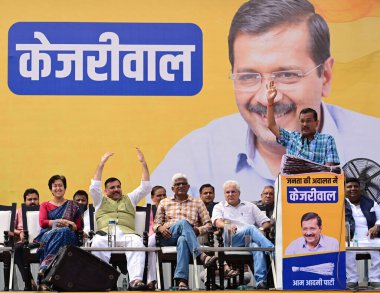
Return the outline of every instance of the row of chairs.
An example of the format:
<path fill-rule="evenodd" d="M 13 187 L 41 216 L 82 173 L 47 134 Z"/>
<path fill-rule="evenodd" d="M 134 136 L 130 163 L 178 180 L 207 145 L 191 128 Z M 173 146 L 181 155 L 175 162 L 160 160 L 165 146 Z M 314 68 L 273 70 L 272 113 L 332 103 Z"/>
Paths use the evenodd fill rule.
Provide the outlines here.
<path fill-rule="evenodd" d="M 173 286 L 174 273 L 177 261 L 177 252 L 175 246 L 161 246 L 158 237 L 157 239 L 157 247 L 160 247 L 157 251 L 157 260 L 156 264 L 158 277 L 158 287 L 162 290 Z M 148 241 L 148 236 L 147 231 L 149 231 L 150 217 L 150 213 L 152 212 L 152 208 L 150 204 L 146 206 L 137 206 L 136 208 L 135 231 L 142 236 L 144 245 L 147 247 Z M 125 254 L 113 253 L 111 256 L 110 262 L 114 267 L 118 267 L 122 274 L 127 274 L 127 270 Z M 171 273 L 170 282 L 169 286 L 165 286 L 165 280 L 163 270 L 163 264 L 169 264 Z M 96 222 L 94 219 L 94 207 L 90 204 L 89 211 L 90 227 L 91 231 L 96 231 Z M 211 267 L 207 276 L 209 276 L 209 280 L 207 288 L 210 289 L 215 288 L 215 277 L 212 277 L 215 268 Z M 199 240 L 203 245 L 207 241 L 207 245 L 214 246 L 214 236 L 212 232 L 210 232 L 205 242 L 203 237 Z M 237 257 L 236 265 L 241 265 L 243 257 L 247 263 L 252 267 L 252 259 L 250 256 L 247 261 L 247 255 Z M 195 258 L 192 258 L 190 265 L 194 266 L 193 275 L 198 277 L 197 263 Z M 223 259 L 229 260 L 229 254 L 227 253 L 219 259 L 221 263 Z M 199 288 L 199 283 L 198 278 L 194 278 L 195 287 Z M 144 282 L 146 282 L 146 275 L 147 271 L 145 269 L 144 276 Z M 243 277 L 238 280 L 243 282 Z M 147 256 L 145 267 L 147 267 Z M 223 278 L 223 271 L 220 276 Z M 234 281 L 237 282 L 236 278 Z M 221 238 L 219 240 L 223 241 Z M 242 274 L 243 270 L 241 270 Z"/>
<path fill-rule="evenodd" d="M 37 249 L 31 241 L 40 233 L 39 218 L 39 206 L 28 207 L 24 204 L 22 204 L 22 209 L 24 228 L 24 245 L 23 254 L 26 272 L 30 272 L 30 266 L 33 262 L 38 264 L 39 260 L 36 253 Z M 148 234 L 150 221 L 151 205 L 147 203 L 147 206 L 136 206 L 136 217 L 135 221 L 136 225 L 135 230 L 142 236 L 144 245 L 148 247 Z M 124 253 L 112 253 L 110 261 L 111 265 L 120 270 L 122 274 L 127 275 L 127 263 Z M 171 263 L 173 268 L 175 266 L 176 258 L 173 258 L 174 253 L 167 253 L 174 248 L 170 247 L 169 251 L 164 249 L 158 251 L 159 269 L 162 273 L 162 262 L 167 262 Z M 94 212 L 95 210 L 91 203 L 88 208 L 90 229 L 90 239 L 96 229 L 96 224 Z M 32 276 L 30 275 L 25 283 L 25 289 L 30 290 Z M 164 281 L 162 277 L 160 281 L 162 289 L 164 287 Z M 147 256 L 145 266 L 147 268 Z M 146 270 L 143 277 L 146 278 Z M 80 231 L 78 235 L 83 235 Z M 14 224 L 14 216 L 12 222 Z M 13 226 L 11 229 L 13 232 Z"/>
<path fill-rule="evenodd" d="M 0 205 L 0 262 L 2 262 L 4 267 L 4 291 L 8 291 L 11 285 L 12 286 L 11 282 L 12 278 L 10 278 L 11 273 L 13 273 L 13 258 L 12 250 L 13 242 L 13 236 L 11 232 L 15 231 L 14 230 L 14 226 L 16 213 L 16 203 L 14 203 L 10 206 Z"/>
<path fill-rule="evenodd" d="M 225 251 L 222 249 L 218 251 L 219 261 L 219 288 L 224 290 L 224 262 L 232 263 L 235 268 L 239 269 L 240 275 L 232 280 L 228 280 L 228 287 L 236 287 L 244 285 L 244 268 L 247 264 L 253 273 L 253 260 L 249 251 Z M 157 272 L 159 280 L 158 284 L 161 290 L 167 289 L 164 283 L 163 263 L 168 263 L 171 269 L 170 286 L 171 288 L 173 285 L 174 273 L 177 260 L 177 252 L 175 246 L 162 246 L 157 237 L 157 253 Z M 146 204 L 148 205 L 143 207 L 137 206 L 136 209 L 135 229 L 143 238 L 143 243 L 147 248 L 148 238 L 147 231 L 149 231 L 150 217 L 152 211 L 151 204 Z M 199 241 L 203 249 L 207 253 L 215 253 L 207 247 L 214 247 L 223 248 L 223 243 L 222 232 L 215 237 L 213 231 L 210 231 L 206 238 L 200 236 Z M 122 273 L 126 275 L 126 260 L 124 254 L 111 254 L 111 258 L 110 263 L 114 266 L 118 265 Z M 206 290 L 216 290 L 215 277 L 216 266 L 211 266 L 207 271 L 206 276 L 207 280 L 206 285 Z M 196 288 L 199 288 L 197 259 L 193 256 L 190 265 L 193 265 L 194 283 Z M 89 211 L 90 227 L 92 231 L 96 231 L 94 216 L 94 207 L 90 204 Z M 274 262 L 272 258 L 268 261 L 271 266 L 272 278 L 275 273 Z M 146 282 L 146 270 L 143 277 Z"/>
<path fill-rule="evenodd" d="M 0 234 L 0 262 L 4 262 L 4 291 L 12 289 L 14 261 L 13 260 L 13 246 L 14 246 L 12 234 L 14 227 L 16 208 L 15 203 L 10 206 L 0 206 L 0 230 L 5 232 Z M 29 207 L 22 203 L 22 211 L 24 227 L 23 251 L 23 255 L 25 266 L 25 271 L 30 273 L 25 284 L 25 290 L 31 290 L 31 280 L 30 267 L 32 263 L 38 263 L 37 248 L 32 241 L 38 234 L 40 230 L 39 221 L 39 206 Z M 219 254 L 219 274 L 221 289 L 223 289 L 223 265 L 224 261 L 235 263 L 241 272 L 238 284 L 235 278 L 235 285 L 243 285 L 244 264 L 248 264 L 253 272 L 252 257 L 248 257 L 247 252 L 225 252 L 221 251 Z M 156 265 L 159 278 L 159 287 L 162 291 L 166 287 L 164 283 L 164 277 L 162 263 L 169 263 L 171 267 L 171 281 L 172 283 L 177 258 L 176 247 L 160 247 L 157 252 L 157 261 Z M 149 203 L 147 206 L 136 208 L 136 232 L 140 234 L 143 238 L 144 245 L 147 247 L 148 241 L 148 236 L 151 208 Z M 126 258 L 124 253 L 112 253 L 110 262 L 114 267 L 118 267 L 123 274 L 127 274 Z M 207 274 L 208 280 L 206 289 L 215 289 L 215 267 L 211 267 Z M 90 229 L 96 231 L 96 222 L 94 219 L 94 207 L 90 203 L 88 213 L 89 211 Z M 210 231 L 207 241 L 209 246 L 214 246 L 214 235 Z M 197 276 L 197 267 L 196 258 L 191 259 L 194 266 L 194 275 Z M 223 246 L 223 241 L 220 236 L 217 242 L 219 247 Z M 195 278 L 195 287 L 200 288 L 198 278 Z M 146 271 L 143 277 L 146 278 Z M 202 244 L 206 241 L 202 240 Z"/>

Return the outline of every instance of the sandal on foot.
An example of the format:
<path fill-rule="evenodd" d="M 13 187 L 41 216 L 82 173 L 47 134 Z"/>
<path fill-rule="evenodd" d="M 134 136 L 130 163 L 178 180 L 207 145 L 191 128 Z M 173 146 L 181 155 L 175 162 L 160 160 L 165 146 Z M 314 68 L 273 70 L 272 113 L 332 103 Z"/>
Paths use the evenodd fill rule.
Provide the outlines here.
<path fill-rule="evenodd" d="M 36 283 L 35 283 L 34 279 L 31 279 L 31 290 L 33 291 L 37 291 L 38 288 Z"/>
<path fill-rule="evenodd" d="M 233 278 L 239 275 L 239 271 L 237 270 L 232 269 L 229 267 L 228 267 L 224 269 L 224 278 L 227 279 Z"/>
<path fill-rule="evenodd" d="M 131 291 L 143 291 L 147 289 L 147 285 L 146 285 L 140 280 L 136 280 L 132 283 L 134 284 L 130 284 L 129 289 Z"/>
<path fill-rule="evenodd" d="M 215 263 L 217 261 L 218 257 L 216 256 L 210 256 L 206 255 L 202 261 L 203 262 L 203 266 L 205 267 L 209 267 Z"/>
<path fill-rule="evenodd" d="M 156 287 L 157 281 L 153 280 L 155 281 L 152 281 L 147 284 L 147 290 L 150 291 L 155 291 L 156 289 Z"/>

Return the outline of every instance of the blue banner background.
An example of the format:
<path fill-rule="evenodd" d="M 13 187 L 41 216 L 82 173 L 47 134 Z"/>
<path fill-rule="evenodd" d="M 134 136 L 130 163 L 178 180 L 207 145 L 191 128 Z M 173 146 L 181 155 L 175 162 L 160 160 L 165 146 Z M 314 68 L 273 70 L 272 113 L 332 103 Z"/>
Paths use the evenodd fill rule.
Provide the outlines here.
<path fill-rule="evenodd" d="M 164 96 L 168 95 L 183 96 L 191 96 L 196 94 L 201 90 L 203 82 L 202 31 L 197 25 L 188 23 L 106 23 L 58 22 L 17 22 L 10 28 L 8 37 L 9 41 L 8 46 L 9 54 L 8 83 L 9 87 L 14 93 L 22 95 L 46 95 L 50 94 L 59 95 L 149 95 Z M 107 43 L 99 43 L 99 36 L 105 32 L 113 32 L 117 34 L 121 45 L 127 44 L 160 45 L 195 45 L 195 52 L 191 52 L 191 81 L 182 81 L 183 66 L 181 62 L 179 70 L 170 70 L 170 65 L 167 72 L 175 74 L 175 81 L 167 81 L 160 78 L 159 71 L 159 59 L 165 52 L 156 52 L 156 81 L 147 81 L 147 52 L 144 52 L 144 81 L 139 81 L 123 76 L 121 62 L 124 52 L 120 56 L 120 81 L 113 81 L 109 79 L 105 81 L 95 81 L 89 78 L 86 73 L 87 59 L 88 54 L 98 58 L 99 52 L 84 52 L 83 61 L 83 81 L 75 81 L 74 76 L 74 69 L 72 64 L 71 74 L 65 78 L 54 78 L 54 69 L 62 70 L 62 62 L 56 60 L 57 52 L 49 51 L 40 51 L 50 55 L 52 72 L 49 76 L 34 80 L 21 76 L 19 70 L 19 62 L 20 56 L 27 51 L 16 51 L 16 44 L 40 44 L 40 41 L 34 38 L 34 32 L 38 31 L 44 34 L 51 44 L 99 44 L 99 47 Z M 110 52 L 108 52 L 108 62 L 104 68 L 99 68 L 99 73 L 107 72 L 110 77 Z M 174 55 L 181 53 L 170 52 Z M 70 50 L 65 52 L 70 54 Z"/>
<path fill-rule="evenodd" d="M 285 258 L 283 260 L 283 289 L 302 290 L 326 290 L 345 289 L 346 283 L 345 284 L 346 275 L 345 256 L 345 252 L 334 252 L 336 253 L 317 254 L 313 254 L 305 256 Z M 300 271 L 294 272 L 292 271 L 292 267 L 305 267 L 322 264 L 324 263 L 334 263 L 335 266 L 333 276 L 328 276 L 307 272 Z M 329 280 L 334 277 L 335 281 L 333 286 L 328 286 L 324 285 L 320 286 L 306 286 L 306 280 L 319 280 L 321 277 L 323 281 L 324 280 Z M 305 280 L 305 286 L 294 286 L 293 283 L 294 280 Z"/>

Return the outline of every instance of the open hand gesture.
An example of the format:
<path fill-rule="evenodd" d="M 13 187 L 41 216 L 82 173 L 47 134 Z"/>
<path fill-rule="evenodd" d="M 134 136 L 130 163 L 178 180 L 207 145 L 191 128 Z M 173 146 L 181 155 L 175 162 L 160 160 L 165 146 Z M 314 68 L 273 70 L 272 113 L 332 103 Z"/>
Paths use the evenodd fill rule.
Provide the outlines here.
<path fill-rule="evenodd" d="M 104 165 L 106 163 L 110 157 L 114 155 L 114 153 L 112 152 L 106 152 L 101 158 L 101 159 L 100 163 Z"/>
<path fill-rule="evenodd" d="M 137 147 L 136 148 L 138 160 L 142 163 L 146 162 L 145 161 L 144 155 L 143 154 L 141 150 Z"/>
<path fill-rule="evenodd" d="M 269 82 L 270 83 L 266 85 L 267 91 L 267 100 L 268 104 L 273 104 L 274 102 L 274 100 L 277 94 L 277 90 L 273 80 Z"/>

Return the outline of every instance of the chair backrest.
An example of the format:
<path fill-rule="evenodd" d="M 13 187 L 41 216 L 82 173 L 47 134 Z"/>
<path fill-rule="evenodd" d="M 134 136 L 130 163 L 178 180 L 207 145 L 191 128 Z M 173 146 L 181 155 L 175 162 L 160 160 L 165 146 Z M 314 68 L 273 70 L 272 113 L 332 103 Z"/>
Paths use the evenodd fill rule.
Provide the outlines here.
<path fill-rule="evenodd" d="M 135 231 L 140 235 L 142 235 L 144 231 L 149 231 L 150 214 L 151 210 L 151 204 L 147 204 L 147 206 L 136 206 L 135 223 Z M 95 214 L 95 210 L 93 206 L 93 204 L 90 204 L 88 210 L 89 208 L 89 212 L 90 226 L 91 230 L 96 232 L 97 231 Z"/>
<path fill-rule="evenodd" d="M 151 204 L 147 204 L 146 206 L 136 206 L 135 225 L 135 230 L 139 235 L 143 235 L 143 232 L 149 232 L 150 217 L 151 209 Z"/>
<path fill-rule="evenodd" d="M 27 206 L 24 204 L 22 204 L 23 224 L 24 230 L 27 230 L 29 238 L 28 237 L 29 242 L 32 242 L 34 238 L 38 235 L 41 229 L 40 225 L 39 224 L 39 206 Z"/>
<path fill-rule="evenodd" d="M 14 230 L 15 223 L 16 209 L 16 203 L 12 203 L 12 206 L 0 205 L 0 243 L 4 243 L 4 232 L 7 231 L 13 232 Z"/>
<path fill-rule="evenodd" d="M 95 209 L 93 205 L 94 204 L 89 204 L 88 208 L 88 212 L 90 229 L 92 231 L 97 231 L 97 227 L 95 215 Z"/>

